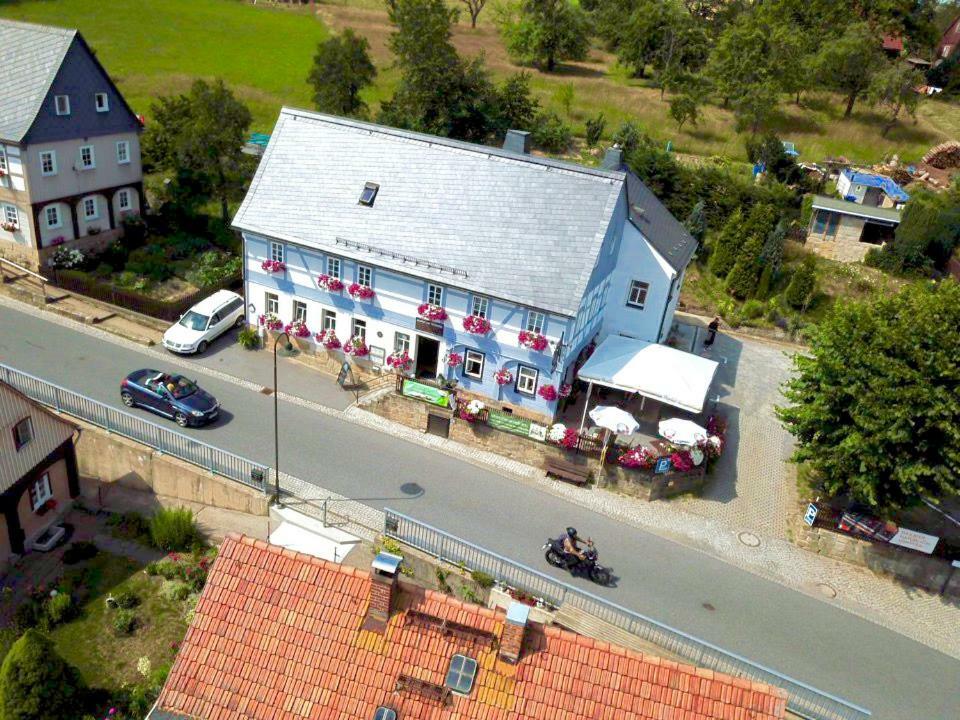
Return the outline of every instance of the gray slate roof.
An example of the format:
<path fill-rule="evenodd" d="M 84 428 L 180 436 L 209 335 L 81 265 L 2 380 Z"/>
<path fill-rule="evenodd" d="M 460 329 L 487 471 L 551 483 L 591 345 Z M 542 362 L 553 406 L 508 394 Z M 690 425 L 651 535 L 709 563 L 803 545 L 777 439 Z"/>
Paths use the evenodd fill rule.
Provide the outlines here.
<path fill-rule="evenodd" d="M 234 225 L 242 230 L 295 242 L 447 284 L 569 316 L 575 315 L 624 184 L 625 173 L 593 169 L 533 156 L 304 111 L 284 108 Z M 466 276 L 419 266 L 411 261 L 337 243 L 337 238 L 461 270 Z M 373 208 L 357 204 L 365 182 L 380 184 Z"/>
<path fill-rule="evenodd" d="M 654 194 L 633 172 L 627 171 L 627 189 L 630 217 L 631 222 L 637 227 L 648 241 L 678 273 L 685 269 L 697 248 L 697 241 L 660 201 Z"/>
<path fill-rule="evenodd" d="M 0 139 L 19 143 L 29 130 L 72 42 L 78 31 L 6 20 L 0 20 Z"/>
<path fill-rule="evenodd" d="M 901 217 L 900 211 L 892 208 L 875 207 L 821 195 L 815 195 L 812 204 L 813 208 L 835 211 L 842 214 L 880 221 L 886 224 L 899 224 Z"/>

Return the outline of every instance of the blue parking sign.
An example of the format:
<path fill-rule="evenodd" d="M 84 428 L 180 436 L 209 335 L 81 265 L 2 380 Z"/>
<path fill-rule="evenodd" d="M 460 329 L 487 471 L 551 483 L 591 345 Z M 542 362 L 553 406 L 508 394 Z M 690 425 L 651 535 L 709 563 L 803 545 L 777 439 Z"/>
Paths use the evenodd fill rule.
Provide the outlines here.
<path fill-rule="evenodd" d="M 654 470 L 655 474 L 662 474 L 667 472 L 671 469 L 672 463 L 670 457 L 662 457 L 657 459 L 656 464 Z"/>
<path fill-rule="evenodd" d="M 818 509 L 816 505 L 810 502 L 804 516 L 804 522 L 810 526 L 813 526 L 818 513 Z"/>

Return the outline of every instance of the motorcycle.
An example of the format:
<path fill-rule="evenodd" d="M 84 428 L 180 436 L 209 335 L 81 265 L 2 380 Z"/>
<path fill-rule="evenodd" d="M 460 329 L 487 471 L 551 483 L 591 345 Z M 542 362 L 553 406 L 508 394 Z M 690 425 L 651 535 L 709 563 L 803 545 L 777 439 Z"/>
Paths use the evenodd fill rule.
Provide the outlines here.
<path fill-rule="evenodd" d="M 584 559 L 566 553 L 563 548 L 563 538 L 557 539 L 548 539 L 542 548 L 545 552 L 545 560 L 554 567 L 570 570 L 573 575 L 583 574 L 595 583 L 605 586 L 610 585 L 611 575 L 608 569 L 598 564 L 598 553 L 591 539 L 587 540 L 586 547 L 583 551 Z"/>

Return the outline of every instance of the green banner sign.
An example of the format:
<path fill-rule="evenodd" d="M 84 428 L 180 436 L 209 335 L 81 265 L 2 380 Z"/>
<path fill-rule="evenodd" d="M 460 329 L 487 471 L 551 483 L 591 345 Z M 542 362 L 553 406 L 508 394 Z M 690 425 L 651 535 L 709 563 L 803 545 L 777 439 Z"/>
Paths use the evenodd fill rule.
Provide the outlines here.
<path fill-rule="evenodd" d="M 526 437 L 529 435 L 531 421 L 526 419 L 491 410 L 489 412 L 488 425 L 497 429 Z"/>
<path fill-rule="evenodd" d="M 450 401 L 450 396 L 448 392 L 435 387 L 407 379 L 403 381 L 402 392 L 403 395 L 442 407 L 449 407 Z"/>

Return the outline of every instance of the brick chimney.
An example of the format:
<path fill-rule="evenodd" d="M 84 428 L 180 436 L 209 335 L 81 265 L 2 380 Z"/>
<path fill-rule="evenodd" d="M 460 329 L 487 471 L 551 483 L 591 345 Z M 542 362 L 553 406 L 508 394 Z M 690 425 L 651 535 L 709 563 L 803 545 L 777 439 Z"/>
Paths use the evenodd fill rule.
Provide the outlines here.
<path fill-rule="evenodd" d="M 530 132 L 510 129 L 507 132 L 503 144 L 503 149 L 512 152 L 520 154 L 530 154 Z"/>
<path fill-rule="evenodd" d="M 382 552 L 377 555 L 372 564 L 370 595 L 369 604 L 364 624 L 364 629 L 384 630 L 389 620 L 391 609 L 402 557 L 390 553 Z"/>
<path fill-rule="evenodd" d="M 508 608 L 507 615 L 500 641 L 499 656 L 501 660 L 513 664 L 517 662 L 521 656 L 523 643 L 529 615 L 530 607 L 522 603 L 512 602 Z"/>

